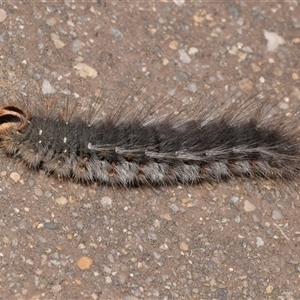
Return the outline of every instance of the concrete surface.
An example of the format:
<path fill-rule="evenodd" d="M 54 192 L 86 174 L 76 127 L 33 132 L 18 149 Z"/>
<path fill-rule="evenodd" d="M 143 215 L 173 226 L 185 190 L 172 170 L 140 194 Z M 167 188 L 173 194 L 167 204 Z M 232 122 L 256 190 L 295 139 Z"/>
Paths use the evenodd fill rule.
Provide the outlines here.
<path fill-rule="evenodd" d="M 300 299 L 300 267 L 299 186 L 297 180 L 291 183 L 248 180 L 235 180 L 217 185 L 128 189 L 114 189 L 93 185 L 88 187 L 51 178 L 40 172 L 29 171 L 23 166 L 1 154 L 0 177 L 0 273 L 1 299 L 206 299 L 228 300 L 233 299 Z M 180 98 L 194 92 L 189 101 L 202 101 L 198 93 L 214 94 L 217 101 L 223 102 L 238 90 L 245 89 L 252 90 L 280 85 L 296 85 L 299 77 L 300 37 L 300 7 L 298 1 L 280 2 L 256 2 L 238 1 L 218 2 L 160 1 L 97 1 L 81 2 L 66 1 L 27 4 L 23 1 L 0 2 L 0 86 L 12 97 L 18 92 L 55 91 L 57 95 L 69 87 L 80 97 L 102 93 L 105 86 L 105 108 L 117 109 L 121 98 L 118 89 L 126 90 L 131 74 L 140 74 L 141 79 L 150 78 L 157 93 L 171 96 L 176 89 Z M 282 113 L 298 111 L 300 100 L 295 97 L 277 101 Z M 44 101 L 33 97 L 29 101 Z"/>

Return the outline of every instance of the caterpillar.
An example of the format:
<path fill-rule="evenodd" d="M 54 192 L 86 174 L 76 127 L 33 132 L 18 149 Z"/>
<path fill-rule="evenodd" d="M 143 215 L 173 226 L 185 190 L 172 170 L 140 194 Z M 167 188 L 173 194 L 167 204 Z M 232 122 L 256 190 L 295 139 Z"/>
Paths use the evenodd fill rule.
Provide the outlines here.
<path fill-rule="evenodd" d="M 2 152 L 22 162 L 31 169 L 44 170 L 46 174 L 86 184 L 96 182 L 104 185 L 129 187 L 144 185 L 198 184 L 204 181 L 217 182 L 235 177 L 261 177 L 271 179 L 292 180 L 300 174 L 300 155 L 298 122 L 295 118 L 284 116 L 275 117 L 272 113 L 277 106 L 270 99 L 278 97 L 279 93 L 274 90 L 243 97 L 242 103 L 228 105 L 219 111 L 210 105 L 208 99 L 201 99 L 193 106 L 179 106 L 180 109 L 171 110 L 174 100 L 150 107 L 145 105 L 135 109 L 126 109 L 128 101 L 109 115 L 101 116 L 101 104 L 94 118 L 85 119 L 76 111 L 78 107 L 69 108 L 67 113 L 62 113 L 52 105 L 51 109 L 29 108 L 22 97 L 15 103 L 8 96 L 5 100 L 6 104 L 0 107 L 0 148 Z"/>

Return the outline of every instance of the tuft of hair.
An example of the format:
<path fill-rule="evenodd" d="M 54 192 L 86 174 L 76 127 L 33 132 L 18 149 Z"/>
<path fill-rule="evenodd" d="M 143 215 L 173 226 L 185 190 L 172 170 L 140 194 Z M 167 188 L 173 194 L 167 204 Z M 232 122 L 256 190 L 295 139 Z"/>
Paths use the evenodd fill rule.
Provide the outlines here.
<path fill-rule="evenodd" d="M 292 96 L 299 90 L 283 86 L 253 94 L 245 92 L 237 93 L 222 104 L 212 98 L 199 95 L 183 102 L 183 94 L 179 93 L 176 97 L 149 96 L 151 89 L 147 83 L 139 84 L 134 81 L 127 91 L 117 94 L 116 106 L 108 109 L 110 102 L 106 92 L 100 91 L 96 97 L 75 99 L 69 91 L 66 96 L 53 95 L 45 97 L 35 93 L 18 96 L 15 101 L 8 95 L 3 96 L 0 111 L 0 147 L 3 152 L 23 162 L 31 169 L 44 170 L 47 174 L 78 182 L 122 186 L 192 184 L 200 183 L 204 181 L 217 182 L 235 177 L 262 177 L 272 179 L 293 180 L 299 176 L 300 169 L 299 121 L 294 114 L 283 114 L 277 106 L 285 97 Z"/>

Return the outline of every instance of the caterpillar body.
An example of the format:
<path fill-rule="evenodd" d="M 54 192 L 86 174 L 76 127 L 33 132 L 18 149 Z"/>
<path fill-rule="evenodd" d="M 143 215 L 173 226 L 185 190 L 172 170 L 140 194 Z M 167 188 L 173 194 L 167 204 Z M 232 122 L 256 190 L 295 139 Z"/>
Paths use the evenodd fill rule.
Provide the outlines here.
<path fill-rule="evenodd" d="M 157 116 L 153 112 L 151 121 L 146 121 L 145 106 L 136 113 L 128 111 L 122 114 L 123 107 L 119 108 L 119 112 L 103 118 L 95 118 L 92 123 L 78 116 L 73 116 L 73 112 L 67 117 L 57 111 L 51 113 L 35 109 L 31 111 L 18 105 L 3 105 L 0 109 L 0 146 L 3 152 L 14 158 L 20 160 L 32 169 L 43 170 L 48 174 L 82 183 L 94 183 L 122 186 L 185 184 L 202 183 L 202 181 L 217 182 L 235 177 L 260 177 L 290 180 L 298 176 L 300 172 L 300 153 L 298 124 L 284 116 L 277 118 L 272 117 L 270 106 L 260 104 L 273 93 L 265 93 L 245 98 L 244 104 L 237 109 L 235 105 L 230 105 L 222 112 L 212 117 L 213 111 L 206 108 L 205 102 L 190 117 L 186 112 L 179 114 L 168 113 Z M 257 102 L 260 97 L 263 101 Z"/>

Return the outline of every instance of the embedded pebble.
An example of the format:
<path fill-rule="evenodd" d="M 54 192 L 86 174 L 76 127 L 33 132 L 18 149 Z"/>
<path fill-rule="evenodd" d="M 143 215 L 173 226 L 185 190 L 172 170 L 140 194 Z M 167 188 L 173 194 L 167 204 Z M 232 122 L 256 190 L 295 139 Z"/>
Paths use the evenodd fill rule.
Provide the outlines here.
<path fill-rule="evenodd" d="M 83 228 L 83 223 L 80 219 L 79 222 L 78 220 L 76 224 L 77 228 L 79 228 L 81 231 Z"/>
<path fill-rule="evenodd" d="M 62 197 L 56 199 L 56 202 L 57 204 L 62 206 L 67 204 L 67 202 L 68 202 L 66 198 L 62 196 Z"/>
<path fill-rule="evenodd" d="M 193 83 L 189 83 L 188 86 L 189 91 L 193 92 L 194 94 L 197 90 L 197 86 L 196 83 L 192 82 Z"/>
<path fill-rule="evenodd" d="M 241 12 L 241 11 L 239 7 L 234 5 L 230 5 L 228 8 L 229 13 L 231 14 L 236 18 L 238 18 L 240 16 Z"/>
<path fill-rule="evenodd" d="M 185 242 L 180 242 L 180 249 L 183 251 L 188 251 L 189 249 L 189 247 L 187 243 Z"/>
<path fill-rule="evenodd" d="M 243 51 L 249 53 L 253 53 L 253 52 L 252 48 L 248 46 L 244 46 L 242 49 Z"/>
<path fill-rule="evenodd" d="M 252 217 L 253 217 L 253 221 L 256 223 L 260 222 L 260 220 L 259 216 L 258 216 L 255 214 L 253 214 Z"/>
<path fill-rule="evenodd" d="M 14 247 L 17 247 L 18 245 L 18 239 L 16 238 L 15 237 L 12 241 L 11 245 Z"/>
<path fill-rule="evenodd" d="M 255 63 L 251 63 L 251 67 L 253 72 L 257 72 L 261 71 L 261 68 Z"/>
<path fill-rule="evenodd" d="M 7 16 L 7 14 L 5 10 L 4 9 L 0 9 L 0 23 L 4 22 L 6 20 Z"/>
<path fill-rule="evenodd" d="M 101 203 L 104 208 L 108 208 L 108 209 L 112 207 L 112 199 L 110 197 L 104 196 L 103 198 L 102 196 Z"/>
<path fill-rule="evenodd" d="M 196 14 L 193 16 L 193 20 L 197 23 L 201 23 L 205 20 L 205 16 L 200 16 Z"/>
<path fill-rule="evenodd" d="M 274 52 L 280 46 L 278 45 L 283 45 L 285 42 L 284 38 L 283 38 L 276 33 L 274 32 L 270 32 L 266 30 L 263 30 L 264 36 L 267 41 L 267 51 L 272 52 Z"/>
<path fill-rule="evenodd" d="M 185 2 L 185 0 L 173 0 L 174 3 L 178 6 L 182 6 Z"/>
<path fill-rule="evenodd" d="M 65 44 L 62 40 L 61 41 L 58 35 L 54 33 L 50 33 L 52 34 L 50 35 L 55 47 L 58 49 L 62 48 L 66 45 Z"/>
<path fill-rule="evenodd" d="M 235 222 L 239 224 L 241 221 L 241 216 L 239 215 L 237 216 L 236 216 L 234 220 L 235 220 Z"/>
<path fill-rule="evenodd" d="M 11 242 L 10 238 L 9 238 L 5 236 L 5 238 L 4 236 L 2 240 L 4 244 L 11 244 Z"/>
<path fill-rule="evenodd" d="M 149 232 L 148 234 L 148 238 L 151 240 L 157 240 L 157 236 L 156 233 L 152 232 Z"/>
<path fill-rule="evenodd" d="M 78 249 L 82 250 L 87 248 L 86 247 L 85 245 L 81 243 L 81 244 L 78 245 Z"/>
<path fill-rule="evenodd" d="M 272 212 L 272 218 L 275 220 L 282 220 L 284 217 L 279 209 L 274 209 Z"/>
<path fill-rule="evenodd" d="M 108 274 L 111 274 L 112 271 L 113 270 L 105 265 L 103 267 L 103 271 Z"/>
<path fill-rule="evenodd" d="M 300 38 L 294 38 L 293 40 L 292 38 L 292 43 L 295 44 L 299 44 L 300 42 Z"/>
<path fill-rule="evenodd" d="M 110 263 L 114 263 L 114 259 L 112 254 L 108 254 L 107 257 Z"/>
<path fill-rule="evenodd" d="M 39 197 L 43 196 L 44 194 L 43 190 L 39 187 L 38 186 L 34 186 L 34 194 Z"/>
<path fill-rule="evenodd" d="M 284 71 L 280 68 L 276 66 L 272 72 L 275 76 L 280 77 L 283 75 Z"/>
<path fill-rule="evenodd" d="M 168 64 L 169 64 L 169 60 L 167 58 L 163 58 L 162 62 L 164 66 Z"/>
<path fill-rule="evenodd" d="M 82 284 L 81 280 L 77 279 L 75 279 L 76 284 L 81 285 Z"/>
<path fill-rule="evenodd" d="M 28 186 L 31 188 L 34 186 L 35 182 L 33 179 L 28 179 L 27 183 L 28 181 Z"/>
<path fill-rule="evenodd" d="M 256 207 L 250 202 L 251 201 L 245 200 L 244 205 L 244 209 L 246 212 L 250 212 L 255 211 Z"/>
<path fill-rule="evenodd" d="M 153 222 L 153 224 L 155 228 L 159 228 L 161 225 L 161 221 L 157 219 L 156 218 Z"/>
<path fill-rule="evenodd" d="M 42 86 L 42 90 L 43 94 L 52 94 L 56 92 L 56 91 L 49 81 L 45 79 L 44 80 Z"/>
<path fill-rule="evenodd" d="M 106 283 L 108 284 L 112 283 L 112 280 L 110 276 L 106 276 L 105 279 Z"/>
<path fill-rule="evenodd" d="M 179 43 L 178 42 L 174 40 L 175 41 L 171 41 L 169 45 L 169 48 L 173 50 L 177 50 Z"/>
<path fill-rule="evenodd" d="M 52 195 L 52 194 L 48 189 L 47 192 L 46 190 L 44 194 L 46 198 L 50 198 Z"/>
<path fill-rule="evenodd" d="M 45 222 L 44 224 L 44 228 L 51 230 L 56 230 L 57 228 L 56 224 L 52 222 Z"/>
<path fill-rule="evenodd" d="M 98 72 L 93 68 L 84 63 L 79 63 L 75 65 L 74 68 L 77 72 L 78 75 L 83 78 L 91 77 L 93 79 L 97 77 L 98 76 Z"/>
<path fill-rule="evenodd" d="M 33 261 L 31 259 L 27 259 L 26 262 L 27 264 L 32 265 L 33 265 Z"/>
<path fill-rule="evenodd" d="M 116 39 L 120 41 L 121 39 L 122 41 L 124 37 L 123 33 L 122 33 L 117 29 L 113 27 L 110 29 L 110 32 Z"/>
<path fill-rule="evenodd" d="M 175 204 L 174 203 L 170 205 L 170 207 L 174 212 L 178 212 L 179 211 L 179 207 Z"/>
<path fill-rule="evenodd" d="M 14 172 L 13 171 L 10 175 L 10 177 L 14 182 L 18 182 L 20 179 L 20 175 L 18 173 Z"/>
<path fill-rule="evenodd" d="M 271 294 L 274 288 L 274 286 L 270 285 L 269 284 L 266 288 L 266 294 Z"/>
<path fill-rule="evenodd" d="M 254 86 L 252 81 L 248 78 L 245 78 L 239 81 L 239 85 L 242 90 L 252 90 Z"/>
<path fill-rule="evenodd" d="M 185 79 L 188 79 L 189 77 L 188 73 L 185 72 L 181 70 L 180 69 L 177 73 L 179 77 L 181 77 Z"/>
<path fill-rule="evenodd" d="M 134 296 L 130 295 L 126 296 L 124 296 L 124 300 L 139 300 L 141 299 Z"/>
<path fill-rule="evenodd" d="M 190 57 L 186 52 L 184 49 L 180 49 L 179 51 L 180 59 L 183 63 L 189 64 L 191 62 L 191 58 Z"/>
<path fill-rule="evenodd" d="M 59 293 L 62 289 L 61 285 L 56 285 L 52 286 L 51 290 L 52 290 L 53 293 Z"/>
<path fill-rule="evenodd" d="M 198 53 L 199 49 L 198 51 L 198 48 L 194 47 L 190 47 L 188 51 L 189 56 L 190 55 L 193 55 L 197 53 Z"/>
<path fill-rule="evenodd" d="M 235 196 L 234 195 L 231 199 L 232 202 L 237 203 L 239 201 L 239 197 Z"/>
<path fill-rule="evenodd" d="M 76 53 L 81 50 L 81 49 L 85 47 L 86 44 L 80 40 L 78 39 L 74 39 L 76 40 L 72 41 L 71 46 L 71 51 L 75 53 Z"/>
<path fill-rule="evenodd" d="M 49 18 L 46 20 L 46 24 L 50 26 L 53 26 L 57 23 L 55 18 Z"/>
<path fill-rule="evenodd" d="M 87 256 L 84 256 L 80 257 L 77 261 L 77 265 L 81 270 L 85 270 L 89 269 L 92 265 L 93 264 L 93 260 L 89 257 Z"/>
<path fill-rule="evenodd" d="M 264 240 L 263 242 L 262 238 L 258 237 L 256 239 L 256 243 L 257 247 L 260 247 L 264 245 Z"/>
<path fill-rule="evenodd" d="M 296 73 L 292 73 L 292 79 L 294 80 L 298 80 L 299 79 L 299 75 Z"/>
<path fill-rule="evenodd" d="M 93 300 L 97 300 L 98 299 L 98 295 L 95 293 L 94 292 L 91 296 Z"/>
<path fill-rule="evenodd" d="M 280 102 L 278 105 L 280 109 L 285 110 L 289 109 L 289 104 L 285 102 Z"/>

